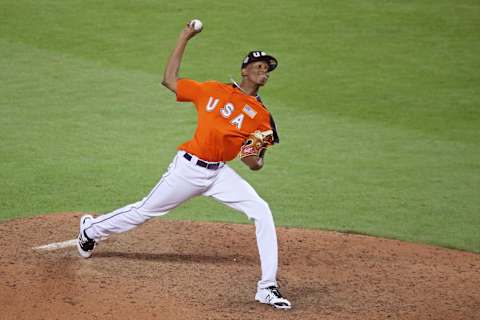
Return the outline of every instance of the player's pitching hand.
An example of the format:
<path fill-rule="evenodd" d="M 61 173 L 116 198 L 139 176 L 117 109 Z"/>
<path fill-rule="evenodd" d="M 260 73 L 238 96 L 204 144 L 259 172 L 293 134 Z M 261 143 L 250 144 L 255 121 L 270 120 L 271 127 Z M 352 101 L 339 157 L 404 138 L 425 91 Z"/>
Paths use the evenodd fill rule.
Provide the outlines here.
<path fill-rule="evenodd" d="M 186 26 L 182 31 L 182 36 L 185 37 L 186 40 L 189 40 L 197 34 L 201 32 L 203 30 L 203 26 L 202 26 L 200 21 L 198 20 L 191 20 L 193 21 L 189 21 Z M 200 22 L 200 27 L 199 25 Z"/>

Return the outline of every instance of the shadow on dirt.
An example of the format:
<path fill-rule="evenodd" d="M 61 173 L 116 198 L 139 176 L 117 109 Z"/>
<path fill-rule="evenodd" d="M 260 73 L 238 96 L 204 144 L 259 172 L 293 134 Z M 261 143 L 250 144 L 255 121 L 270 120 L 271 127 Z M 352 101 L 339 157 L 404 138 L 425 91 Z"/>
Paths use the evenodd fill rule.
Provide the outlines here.
<path fill-rule="evenodd" d="M 244 264 L 249 265 L 257 262 L 250 257 L 235 255 L 224 256 L 216 255 L 183 254 L 175 253 L 157 253 L 127 252 L 109 251 L 107 252 L 99 252 L 95 253 L 95 258 L 112 258 L 132 260 L 167 262 L 197 263 L 209 263 L 216 264 L 220 263 L 229 264 Z"/>

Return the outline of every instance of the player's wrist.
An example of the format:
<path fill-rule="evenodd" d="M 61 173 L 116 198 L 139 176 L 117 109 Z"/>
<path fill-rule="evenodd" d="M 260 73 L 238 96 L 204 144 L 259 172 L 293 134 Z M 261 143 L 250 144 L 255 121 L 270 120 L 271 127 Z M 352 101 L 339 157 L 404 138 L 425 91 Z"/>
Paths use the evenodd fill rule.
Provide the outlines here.
<path fill-rule="evenodd" d="M 178 38 L 177 43 L 187 43 L 189 39 L 188 35 L 187 35 L 184 32 L 180 33 L 180 34 Z"/>
<path fill-rule="evenodd" d="M 182 41 L 187 42 L 199 32 L 197 32 L 193 31 L 187 28 L 183 30 L 182 31 L 179 36 L 179 41 Z"/>

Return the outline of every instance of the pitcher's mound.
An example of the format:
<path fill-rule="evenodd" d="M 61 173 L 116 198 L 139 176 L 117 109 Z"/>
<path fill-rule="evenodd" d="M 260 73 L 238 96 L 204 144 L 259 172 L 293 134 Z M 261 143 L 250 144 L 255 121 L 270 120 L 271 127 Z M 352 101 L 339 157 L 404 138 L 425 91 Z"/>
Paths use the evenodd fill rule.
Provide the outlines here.
<path fill-rule="evenodd" d="M 363 236 L 311 230 L 278 228 L 280 266 L 279 281 L 282 293 L 293 303 L 293 310 L 281 311 L 254 302 L 256 284 L 260 273 L 254 226 L 212 223 L 180 222 L 155 219 L 128 233 L 114 236 L 98 245 L 93 258 L 84 260 L 78 257 L 75 246 L 49 251 L 31 249 L 38 246 L 74 239 L 78 231 L 79 213 L 67 213 L 16 220 L 0 223 L 0 299 L 1 319 L 268 319 L 480 319 L 480 255 L 452 250 Z"/>

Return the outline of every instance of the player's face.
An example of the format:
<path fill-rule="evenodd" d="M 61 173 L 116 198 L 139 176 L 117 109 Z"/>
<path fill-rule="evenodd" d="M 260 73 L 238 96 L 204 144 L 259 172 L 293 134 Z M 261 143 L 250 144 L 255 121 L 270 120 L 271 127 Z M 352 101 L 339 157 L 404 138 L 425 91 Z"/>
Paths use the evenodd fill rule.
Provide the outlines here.
<path fill-rule="evenodd" d="M 269 72 L 268 70 L 269 66 L 266 62 L 262 61 L 259 61 L 248 64 L 243 70 L 242 69 L 244 76 L 246 76 L 248 80 L 260 86 L 262 86 L 266 84 L 268 80 L 269 76 Z"/>

